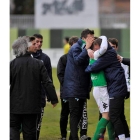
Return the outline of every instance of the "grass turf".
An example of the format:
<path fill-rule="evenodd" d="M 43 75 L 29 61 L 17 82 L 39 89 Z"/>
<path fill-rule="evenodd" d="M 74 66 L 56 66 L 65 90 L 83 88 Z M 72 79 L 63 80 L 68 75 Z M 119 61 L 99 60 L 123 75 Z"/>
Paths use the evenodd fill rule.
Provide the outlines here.
<path fill-rule="evenodd" d="M 59 102 L 55 108 L 52 108 L 52 107 L 51 103 L 47 103 L 45 108 L 44 109 L 44 114 L 43 118 L 42 123 L 40 134 L 40 139 L 38 140 L 55 140 L 61 137 L 60 132 L 60 128 L 59 123 L 60 119 L 61 103 L 59 98 Z M 96 103 L 92 95 L 92 91 L 90 94 L 90 100 L 87 101 L 87 105 L 88 119 L 88 130 L 87 135 L 91 137 L 92 138 L 95 132 L 96 128 L 99 118 L 99 111 Z M 57 92 L 58 97 L 59 97 L 59 93 L 60 85 L 57 76 L 57 72 L 56 68 L 53 68 L 52 71 L 53 77 L 53 81 L 55 88 Z M 130 98 L 125 101 L 125 111 L 126 119 L 128 123 L 130 129 Z M 70 132 L 69 132 L 70 130 L 69 123 L 67 128 L 68 132 L 67 135 L 67 139 L 68 139 Z M 108 139 L 107 131 L 105 135 L 105 140 L 109 140 Z M 22 136 L 21 137 L 22 139 Z"/>

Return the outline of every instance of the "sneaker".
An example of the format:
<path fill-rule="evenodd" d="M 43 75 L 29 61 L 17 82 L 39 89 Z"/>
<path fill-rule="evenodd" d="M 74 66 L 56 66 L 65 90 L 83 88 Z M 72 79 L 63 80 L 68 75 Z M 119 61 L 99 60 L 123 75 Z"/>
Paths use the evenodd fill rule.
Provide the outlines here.
<path fill-rule="evenodd" d="M 119 140 L 120 139 L 116 137 L 115 140 Z"/>
<path fill-rule="evenodd" d="M 66 139 L 64 136 L 63 138 L 59 138 L 57 139 L 66 140 Z"/>
<path fill-rule="evenodd" d="M 84 135 L 79 139 L 82 140 L 91 140 L 91 137 L 89 137 L 85 135 Z"/>

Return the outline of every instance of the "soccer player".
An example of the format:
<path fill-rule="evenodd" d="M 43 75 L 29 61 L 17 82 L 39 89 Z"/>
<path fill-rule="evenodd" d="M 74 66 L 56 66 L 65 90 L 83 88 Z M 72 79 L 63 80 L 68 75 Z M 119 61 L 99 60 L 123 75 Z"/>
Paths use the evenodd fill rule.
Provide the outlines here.
<path fill-rule="evenodd" d="M 109 113 L 110 121 L 113 123 L 115 131 L 117 134 L 120 140 L 129 140 L 130 138 L 129 129 L 125 118 L 124 111 L 124 100 L 126 95 L 127 97 L 127 90 L 126 81 L 123 68 L 122 69 L 121 65 L 117 59 L 117 54 L 115 50 L 108 44 L 108 47 L 106 52 L 91 65 L 88 66 L 85 71 L 88 72 L 98 73 L 99 71 L 104 70 L 105 76 L 107 83 L 107 87 L 109 95 Z M 98 46 L 100 46 L 101 42 L 101 39 L 97 39 L 96 41 Z"/>
<path fill-rule="evenodd" d="M 50 79 L 53 81 L 52 76 L 52 70 L 51 63 L 50 59 L 48 55 L 44 53 L 43 52 L 41 48 L 43 43 L 43 36 L 40 34 L 33 34 L 35 35 L 32 35 L 36 37 L 36 38 L 35 42 L 36 40 L 37 51 L 34 53 L 32 53 L 33 57 L 39 60 L 43 61 L 44 64 L 46 69 L 47 69 L 48 74 Z M 44 88 L 43 84 L 41 84 L 41 92 L 42 96 L 41 105 L 41 112 L 42 113 L 38 114 L 37 127 L 37 140 L 39 139 L 40 130 L 41 128 L 41 124 L 44 113 L 44 108 L 46 105 L 46 97 L 47 95 L 47 99 L 48 103 L 50 100 L 50 96 L 49 98 L 48 92 L 45 91 Z"/>
<path fill-rule="evenodd" d="M 81 36 L 81 37 L 70 49 L 67 56 L 67 63 L 65 71 L 64 81 L 65 81 L 63 85 L 63 94 L 62 98 L 66 99 L 69 103 L 70 115 L 70 125 L 71 135 L 73 140 L 78 140 L 78 131 L 77 127 L 82 115 L 83 111 L 83 107 L 86 100 L 87 99 L 89 98 L 90 88 L 90 74 L 86 73 L 85 72 L 85 68 L 88 66 L 89 62 L 88 51 L 87 51 L 91 46 L 94 40 L 94 31 L 92 30 L 86 29 L 82 31 Z"/>
<path fill-rule="evenodd" d="M 101 72 L 95 73 L 91 73 L 91 77 L 93 84 L 93 95 L 95 99 L 101 114 L 102 114 L 102 117 L 98 123 L 95 134 L 94 135 L 93 140 L 99 140 L 100 136 L 101 135 L 103 134 L 107 126 L 109 136 L 109 140 L 115 140 L 114 130 L 113 125 L 109 120 L 109 97 L 107 89 L 107 85 L 103 70 L 99 71 Z M 99 56 L 93 59 L 90 59 L 90 65 L 94 63 L 98 58 L 100 56 L 104 54 L 106 50 L 108 45 L 107 40 L 108 39 L 104 36 L 100 36 L 102 37 L 98 37 L 103 40 L 102 41 L 101 45 L 99 46 L 96 41 L 93 43 L 93 50 L 94 52 L 99 54 Z"/>

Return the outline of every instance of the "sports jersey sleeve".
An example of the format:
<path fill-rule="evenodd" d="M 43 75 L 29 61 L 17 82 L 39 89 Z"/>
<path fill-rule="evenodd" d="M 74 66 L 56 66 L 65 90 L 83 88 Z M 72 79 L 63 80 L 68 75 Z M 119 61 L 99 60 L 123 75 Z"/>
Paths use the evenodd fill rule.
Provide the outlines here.
<path fill-rule="evenodd" d="M 94 52 L 94 59 L 96 60 L 105 53 L 108 47 L 107 38 L 106 36 L 101 36 L 98 38 L 102 39 L 102 42 L 100 46 L 100 49 Z"/>

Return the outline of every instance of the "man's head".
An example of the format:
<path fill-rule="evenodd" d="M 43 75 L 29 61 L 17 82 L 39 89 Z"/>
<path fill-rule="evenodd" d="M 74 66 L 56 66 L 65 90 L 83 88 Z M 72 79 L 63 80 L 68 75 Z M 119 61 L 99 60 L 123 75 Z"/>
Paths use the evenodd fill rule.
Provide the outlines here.
<path fill-rule="evenodd" d="M 115 38 L 109 38 L 108 41 L 111 46 L 117 51 L 118 49 L 118 40 Z"/>
<path fill-rule="evenodd" d="M 65 37 L 63 40 L 63 43 L 66 44 L 69 42 L 69 37 Z"/>
<path fill-rule="evenodd" d="M 69 43 L 70 47 L 74 44 L 79 40 L 79 37 L 75 36 L 73 36 L 69 39 Z"/>
<path fill-rule="evenodd" d="M 36 38 L 35 42 L 36 41 L 37 50 L 40 50 L 42 46 L 43 40 L 43 36 L 40 34 L 34 34 L 33 36 L 37 37 Z"/>
<path fill-rule="evenodd" d="M 23 55 L 27 52 L 25 51 L 36 52 L 35 39 L 35 37 L 24 36 L 22 37 L 18 37 L 18 39 L 14 41 L 14 44 L 13 42 L 12 47 L 14 55 L 19 56 Z"/>
<path fill-rule="evenodd" d="M 36 42 L 36 38 L 33 36 L 29 37 L 29 39 L 30 47 L 28 47 L 28 51 L 32 53 L 35 53 L 37 50 Z"/>
<path fill-rule="evenodd" d="M 94 30 L 93 30 L 86 29 L 82 31 L 81 35 L 81 39 L 85 41 L 86 41 L 87 38 L 94 38 Z"/>
<path fill-rule="evenodd" d="M 99 50 L 100 48 L 100 44 L 101 46 L 102 39 L 98 38 L 94 41 L 93 46 L 93 51 Z"/>

